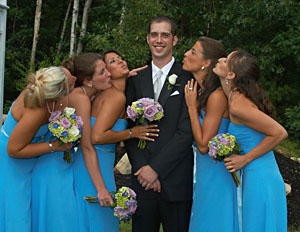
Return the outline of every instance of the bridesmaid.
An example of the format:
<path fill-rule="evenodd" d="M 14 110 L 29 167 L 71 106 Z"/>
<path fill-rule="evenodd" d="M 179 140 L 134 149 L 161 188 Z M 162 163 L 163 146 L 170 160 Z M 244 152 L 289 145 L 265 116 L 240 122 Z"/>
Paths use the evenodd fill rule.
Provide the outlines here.
<path fill-rule="evenodd" d="M 126 130 L 127 122 L 125 119 L 125 88 L 126 80 L 129 74 L 127 64 L 118 53 L 114 51 L 110 51 L 105 54 L 104 58 L 107 68 L 111 74 L 112 83 L 112 87 L 101 92 L 95 99 L 92 105 L 91 119 L 93 127 L 92 134 L 93 143 L 98 145 L 94 145 L 97 152 L 97 165 L 99 165 L 104 182 L 105 191 L 116 191 L 116 186 L 114 178 L 115 147 L 117 142 L 132 138 L 142 138 L 150 141 L 154 140 L 145 135 L 150 132 L 150 136 L 155 136 L 157 129 L 150 129 L 156 126 L 139 126 L 132 128 L 132 131 Z M 118 218 L 113 215 L 113 209 L 106 207 L 112 205 L 113 201 L 112 197 L 106 199 L 102 197 L 102 186 L 98 187 L 89 174 L 81 154 L 76 154 L 74 165 L 74 175 L 76 196 L 78 200 L 80 216 L 79 214 L 80 231 L 115 232 L 119 231 L 119 223 Z M 86 196 L 98 196 L 100 205 L 89 203 L 82 199 Z"/>
<path fill-rule="evenodd" d="M 72 154 L 72 162 L 68 163 L 63 160 L 63 152 L 56 152 L 43 156 L 39 157 L 33 173 L 32 187 L 33 189 L 32 195 L 33 231 L 43 232 L 44 231 L 51 231 L 72 232 L 78 230 L 78 208 L 75 196 L 73 176 L 73 166 L 74 160 L 79 154 Z M 76 109 L 76 114 L 81 116 L 84 123 L 80 145 L 85 157 L 87 167 L 98 185 L 104 186 L 102 178 L 97 162 L 96 152 L 91 141 L 91 124 L 90 120 L 91 102 L 91 98 L 101 90 L 111 87 L 111 83 L 110 74 L 107 70 L 101 56 L 95 53 L 85 53 L 65 61 L 63 65 L 69 69 L 73 75 L 77 75 L 76 87 L 69 95 L 62 99 L 55 109 L 63 111 L 64 108 L 68 106 Z M 110 195 L 108 191 L 102 191 L 102 197 L 105 199 L 110 199 Z"/>
<path fill-rule="evenodd" d="M 195 173 L 193 202 L 189 230 L 191 232 L 201 231 L 210 232 L 231 232 L 238 231 L 236 196 L 236 188 L 231 176 L 227 171 L 223 163 L 213 161 L 208 154 L 208 141 L 218 133 L 226 133 L 228 128 L 229 121 L 228 116 L 227 99 L 221 87 L 221 84 L 217 76 L 212 71 L 219 58 L 224 57 L 225 53 L 223 45 L 216 40 L 205 37 L 200 37 L 191 50 L 186 52 L 183 62 L 183 69 L 191 72 L 195 79 L 188 82 L 185 88 L 185 96 L 196 146 L 195 149 Z"/>
<path fill-rule="evenodd" d="M 242 232 L 261 232 L 278 231 L 282 232 L 287 231 L 287 212 L 286 203 L 285 186 L 276 162 L 272 149 L 287 137 L 287 133 L 285 129 L 272 118 L 274 114 L 271 103 L 258 84 L 260 73 L 259 65 L 255 58 L 245 51 L 237 50 L 229 54 L 228 58 L 221 58 L 214 69 L 214 71 L 220 78 L 224 90 L 228 98 L 231 122 L 229 126 L 229 133 L 235 135 L 243 151 L 242 155 L 233 155 L 225 160 L 225 165 L 229 172 L 233 172 L 237 170 L 242 170 Z"/>
<path fill-rule="evenodd" d="M 60 98 L 68 94 L 73 88 L 75 79 L 67 69 L 56 67 L 42 68 L 35 73 L 28 76 L 28 84 L 15 101 L 11 107 L 4 124 L 1 129 L 0 138 L 0 231 L 10 232 L 21 231 L 27 232 L 31 231 L 31 177 L 33 168 L 36 162 L 36 157 L 54 151 L 62 151 L 70 149 L 73 144 L 65 144 L 58 147 L 58 141 L 50 142 L 44 142 L 42 138 L 48 131 L 48 120 L 52 110 L 58 103 Z"/>

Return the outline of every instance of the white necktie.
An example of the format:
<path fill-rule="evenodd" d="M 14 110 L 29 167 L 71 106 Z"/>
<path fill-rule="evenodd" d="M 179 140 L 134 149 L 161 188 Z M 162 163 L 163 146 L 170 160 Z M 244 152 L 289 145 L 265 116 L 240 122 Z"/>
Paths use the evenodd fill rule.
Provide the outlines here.
<path fill-rule="evenodd" d="M 162 87 L 160 78 L 162 77 L 163 73 L 160 69 L 156 74 L 155 76 L 154 87 L 154 93 L 155 101 L 157 101 L 159 97 L 160 93 Z"/>

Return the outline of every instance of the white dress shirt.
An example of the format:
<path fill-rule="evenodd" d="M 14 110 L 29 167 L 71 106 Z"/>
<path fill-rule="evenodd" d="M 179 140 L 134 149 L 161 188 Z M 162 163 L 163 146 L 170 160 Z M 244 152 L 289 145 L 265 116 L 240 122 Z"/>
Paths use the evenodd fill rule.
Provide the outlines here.
<path fill-rule="evenodd" d="M 153 84 L 154 84 L 156 77 L 157 72 L 160 70 L 163 72 L 163 73 L 160 79 L 160 83 L 161 89 L 159 91 L 160 93 L 163 86 L 169 72 L 171 68 L 175 61 L 174 57 L 172 57 L 171 61 L 167 64 L 161 69 L 158 68 L 158 67 L 154 65 L 153 60 L 152 63 L 152 76 Z"/>

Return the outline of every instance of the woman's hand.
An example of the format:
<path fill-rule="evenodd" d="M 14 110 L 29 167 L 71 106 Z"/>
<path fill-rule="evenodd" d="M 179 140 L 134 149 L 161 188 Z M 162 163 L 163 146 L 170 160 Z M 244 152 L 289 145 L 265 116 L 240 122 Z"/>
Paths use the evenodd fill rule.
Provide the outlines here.
<path fill-rule="evenodd" d="M 101 189 L 99 192 L 98 191 L 97 197 L 101 206 L 110 206 L 114 203 L 113 199 L 111 195 L 106 188 Z"/>
<path fill-rule="evenodd" d="M 141 126 L 141 125 L 133 127 L 131 130 L 132 132 L 132 138 L 137 138 L 150 141 L 154 141 L 154 139 L 149 137 L 158 137 L 159 129 L 158 129 L 156 124 L 150 124 L 152 125 L 147 125 Z"/>
<path fill-rule="evenodd" d="M 146 65 L 144 66 L 139 68 L 133 69 L 130 71 L 128 77 L 135 76 L 138 74 L 136 73 L 148 67 L 148 65 Z"/>
<path fill-rule="evenodd" d="M 197 109 L 197 82 L 193 79 L 189 81 L 188 82 L 185 86 L 185 97 L 186 103 L 189 109 L 193 109 L 191 108 Z"/>
<path fill-rule="evenodd" d="M 225 166 L 230 173 L 234 172 L 242 168 L 249 163 L 247 159 L 246 155 L 240 155 L 234 154 L 229 157 L 224 159 L 224 162 Z"/>
<path fill-rule="evenodd" d="M 60 145 L 59 146 L 59 141 L 57 138 L 56 140 L 52 142 L 53 150 L 54 151 L 66 151 L 71 149 L 73 145 L 73 143 L 63 143 Z"/>

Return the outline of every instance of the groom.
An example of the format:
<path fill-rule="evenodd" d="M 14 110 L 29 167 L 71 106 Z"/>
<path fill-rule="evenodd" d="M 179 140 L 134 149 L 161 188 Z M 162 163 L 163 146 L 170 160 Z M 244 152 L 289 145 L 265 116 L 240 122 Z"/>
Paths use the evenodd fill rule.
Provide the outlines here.
<path fill-rule="evenodd" d="M 138 207 L 136 212 L 133 217 L 132 232 L 158 232 L 162 222 L 164 232 L 183 232 L 188 230 L 192 200 L 193 161 L 192 144 L 193 140 L 189 117 L 184 95 L 184 87 L 188 80 L 191 79 L 191 74 L 182 70 L 181 65 L 176 63 L 172 54 L 172 49 L 176 44 L 178 39 L 176 35 L 176 25 L 170 18 L 163 16 L 155 17 L 150 23 L 147 38 L 147 42 L 152 54 L 152 62 L 149 67 L 139 72 L 137 76 L 132 77 L 128 80 L 126 92 L 127 100 L 127 105 L 131 105 L 132 102 L 144 97 L 155 98 L 162 106 L 164 110 L 164 117 L 158 122 L 154 122 L 158 125 L 159 131 L 159 136 L 154 138 L 155 142 L 147 142 L 146 148 L 142 150 L 138 148 L 138 139 L 131 139 L 126 141 L 126 148 L 132 167 L 132 186 L 137 194 Z M 173 74 L 177 75 L 176 85 L 170 85 L 167 78 Z M 135 125 L 131 122 L 129 122 L 129 129 Z"/>

